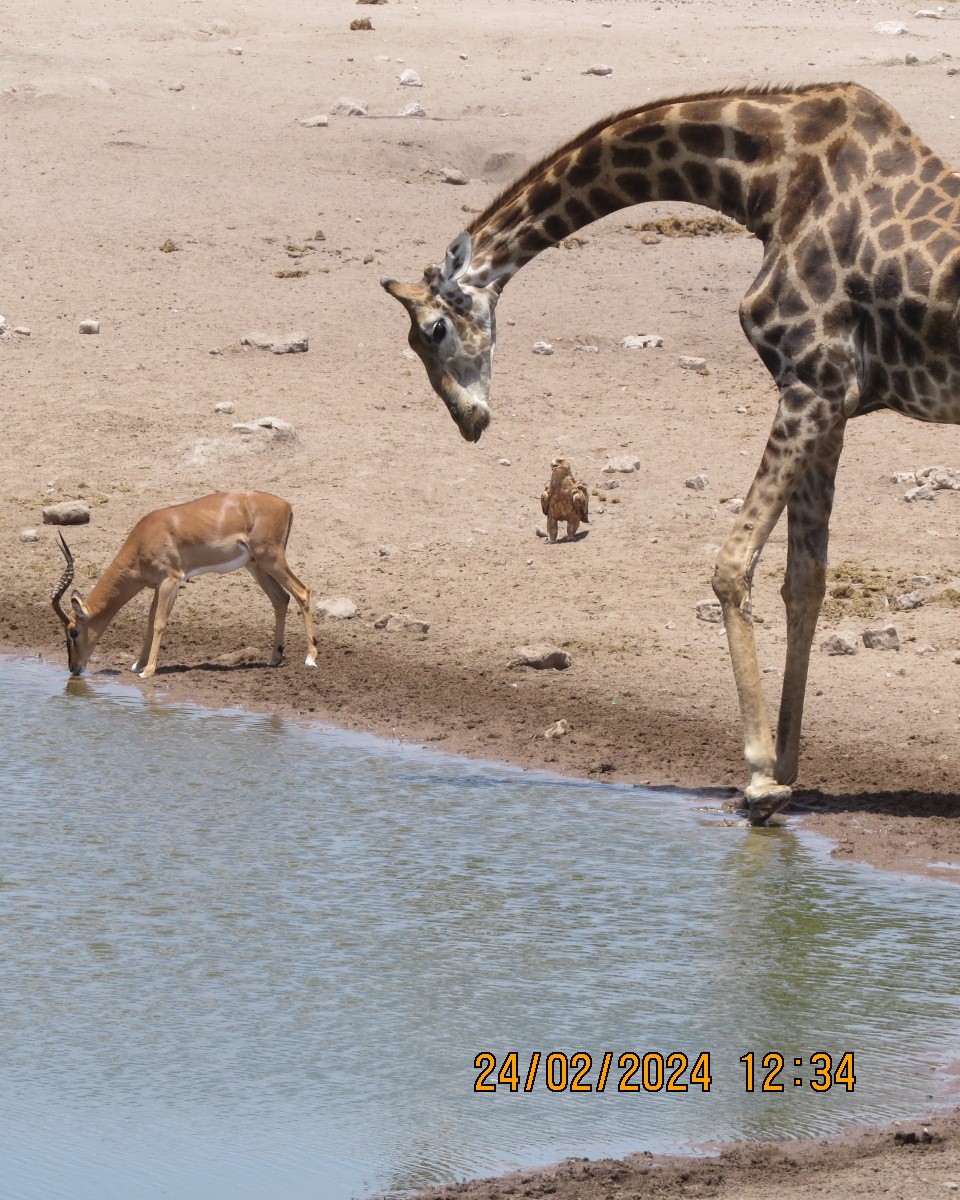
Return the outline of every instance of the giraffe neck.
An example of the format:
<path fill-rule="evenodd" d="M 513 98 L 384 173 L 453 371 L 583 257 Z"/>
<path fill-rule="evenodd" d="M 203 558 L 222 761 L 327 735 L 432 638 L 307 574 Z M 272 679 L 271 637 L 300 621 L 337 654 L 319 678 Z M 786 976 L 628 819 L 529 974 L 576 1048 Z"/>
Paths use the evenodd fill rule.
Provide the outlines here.
<path fill-rule="evenodd" d="M 766 242 L 777 220 L 785 180 L 790 176 L 788 159 L 797 156 L 787 133 L 797 130 L 796 110 L 807 92 L 788 93 L 743 90 L 683 98 L 621 113 L 588 129 L 571 142 L 559 148 L 509 188 L 472 223 L 473 259 L 466 281 L 480 287 L 496 280 L 499 287 L 537 254 L 590 223 L 621 208 L 650 201 L 688 201 L 711 208 L 735 220 Z M 822 109 L 825 100 L 810 98 Z"/>

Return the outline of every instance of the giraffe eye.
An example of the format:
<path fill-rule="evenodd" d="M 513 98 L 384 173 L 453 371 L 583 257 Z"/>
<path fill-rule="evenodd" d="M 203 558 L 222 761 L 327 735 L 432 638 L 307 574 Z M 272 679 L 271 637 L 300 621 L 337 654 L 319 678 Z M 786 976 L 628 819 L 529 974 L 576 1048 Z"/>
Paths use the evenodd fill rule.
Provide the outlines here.
<path fill-rule="evenodd" d="M 439 319 L 432 327 L 429 335 L 431 339 L 435 344 L 439 344 L 444 338 L 447 332 L 447 325 L 445 320 Z"/>

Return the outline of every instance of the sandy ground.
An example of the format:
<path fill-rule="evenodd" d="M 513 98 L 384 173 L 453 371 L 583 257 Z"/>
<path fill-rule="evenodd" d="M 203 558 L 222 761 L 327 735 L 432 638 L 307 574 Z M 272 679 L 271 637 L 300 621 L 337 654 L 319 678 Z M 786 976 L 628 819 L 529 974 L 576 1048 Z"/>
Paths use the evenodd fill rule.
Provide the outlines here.
<path fill-rule="evenodd" d="M 5 416 L 0 473 L 0 644 L 9 651 L 66 659 L 47 597 L 62 568 L 41 505 L 83 496 L 94 518 L 68 534 L 87 588 L 143 512 L 223 488 L 266 488 L 288 497 L 296 514 L 289 558 L 315 595 L 348 595 L 360 606 L 357 620 L 320 623 L 320 671 L 302 667 L 303 631 L 290 615 L 287 664 L 269 671 L 270 607 L 245 573 L 191 583 L 178 602 L 151 692 L 333 720 L 463 752 L 578 773 L 729 794 L 744 781 L 735 696 L 722 629 L 695 618 L 732 517 L 722 500 L 744 494 L 758 462 L 777 398 L 739 329 L 736 304 L 760 265 L 759 245 L 744 233 L 645 240 L 638 223 L 686 210 L 668 206 L 623 211 L 585 230 L 576 243 L 544 253 L 511 283 L 501 303 L 492 428 L 476 447 L 464 443 L 405 348 L 406 316 L 376 284 L 382 273 L 413 279 L 509 179 L 558 141 L 607 112 L 657 96 L 741 82 L 852 78 L 881 92 L 946 157 L 960 163 L 960 76 L 960 5 L 938 21 L 915 18 L 913 4 L 726 0 L 427 0 L 363 7 L 339 0 L 254 0 L 235 11 L 212 0 L 41 2 L 18 7 L 0 34 L 0 134 L 3 156 L 0 312 L 25 334 L 0 340 Z M 886 603 L 925 575 L 924 606 L 895 616 L 902 650 L 812 659 L 799 795 L 791 811 L 838 840 L 834 853 L 954 879 L 960 866 L 960 800 L 957 793 L 960 494 L 908 505 L 891 474 L 935 463 L 960 468 L 960 432 L 877 413 L 849 425 L 833 525 L 831 598 L 820 629 L 858 632 L 887 620 Z M 923 1195 L 921 1175 L 958 1170 L 956 1125 L 924 1148 L 892 1146 L 891 1137 L 803 1158 L 817 1195 L 850 1195 L 830 1180 L 841 1154 L 862 1195 Z M 551 546 L 536 538 L 539 494 L 558 449 L 596 490 L 588 536 Z M 777 696 L 786 633 L 779 588 L 786 535 L 776 530 L 757 574 L 758 639 L 771 701 Z M 743 1171 L 753 1151 L 739 1151 L 690 1182 L 660 1170 L 660 1195 L 760 1195 Z M 93 670 L 123 671 L 139 645 L 148 600 L 141 596 L 107 632 Z M 557 642 L 574 656 L 566 673 L 506 671 L 515 646 Z M 230 426 L 270 414 L 294 423 L 297 442 L 251 447 Z M 309 334 L 308 354 L 278 356 L 239 345 L 251 331 Z M 343 95 L 367 102 L 370 116 L 302 126 Z M 391 610 L 431 622 L 428 635 L 377 631 L 372 620 Z M 614 454 L 636 454 L 642 467 L 605 491 L 602 465 Z M 786 1195 L 788 1170 L 761 1160 L 762 1195 Z M 663 350 L 623 351 L 619 339 L 637 331 L 662 334 Z M 910 32 L 894 39 L 871 31 L 877 20 L 903 19 Z M 681 370 L 680 354 L 705 356 L 709 374 Z M 571 727 L 565 739 L 546 742 L 542 732 L 560 717 Z M 404 65 L 421 73 L 423 88 L 400 87 Z M 444 166 L 464 171 L 466 187 L 442 182 Z M 613 1195 L 613 1181 L 563 1194 Z M 78 334 L 83 318 L 100 319 L 100 336 Z M 614 67 L 607 78 L 580 74 L 597 61 Z M 374 31 L 348 31 L 356 15 L 370 15 Z M 683 487 L 699 471 L 710 479 L 702 493 Z M 396 117 L 414 99 L 427 119 Z M 551 358 L 531 354 L 538 339 L 556 346 Z"/>

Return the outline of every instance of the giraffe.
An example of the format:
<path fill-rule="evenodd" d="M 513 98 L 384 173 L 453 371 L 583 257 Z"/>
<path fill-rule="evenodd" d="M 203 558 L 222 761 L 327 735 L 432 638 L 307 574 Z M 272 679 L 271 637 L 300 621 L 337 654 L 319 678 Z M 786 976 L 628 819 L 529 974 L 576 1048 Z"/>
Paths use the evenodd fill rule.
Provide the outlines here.
<path fill-rule="evenodd" d="M 886 407 L 922 421 L 960 423 L 960 177 L 921 141 L 888 103 L 856 83 L 718 90 L 647 103 L 601 120 L 555 150 L 502 192 L 449 246 L 442 266 L 427 266 L 422 282 L 408 285 L 384 277 L 380 284 L 407 309 L 411 323 L 408 340 L 466 440 L 477 441 L 491 419 L 489 400 L 498 297 L 509 278 L 535 256 L 576 230 L 625 206 L 656 200 L 682 200 L 712 208 L 745 225 L 763 244 L 762 266 L 739 306 L 741 326 L 778 386 L 778 406 L 758 470 L 715 565 L 713 588 L 721 604 L 741 714 L 747 774 L 744 800 L 751 823 L 761 824 L 788 801 L 798 773 L 801 723 L 810 651 L 825 590 L 828 532 L 836 475 L 847 419 Z M 758 557 L 785 507 L 788 520 L 788 555 L 782 594 L 786 607 L 787 643 L 776 739 L 769 723 L 752 626 L 751 586 Z"/>

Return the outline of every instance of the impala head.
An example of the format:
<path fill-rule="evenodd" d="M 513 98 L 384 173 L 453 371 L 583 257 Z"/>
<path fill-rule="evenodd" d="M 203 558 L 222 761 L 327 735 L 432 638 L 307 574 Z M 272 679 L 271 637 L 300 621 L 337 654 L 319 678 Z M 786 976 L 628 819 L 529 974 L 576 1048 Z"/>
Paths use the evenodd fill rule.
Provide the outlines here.
<path fill-rule="evenodd" d="M 74 558 L 61 533 L 59 537 L 59 544 L 66 560 L 66 566 L 60 581 L 52 596 L 52 605 L 65 630 L 67 639 L 68 665 L 72 675 L 77 676 L 81 674 L 88 661 L 95 644 L 95 638 L 91 637 L 89 621 L 91 616 L 79 592 L 74 590 L 70 598 L 72 612 L 68 615 L 62 607 L 61 600 L 74 578 Z"/>
<path fill-rule="evenodd" d="M 423 362 L 433 388 L 444 402 L 466 441 L 477 442 L 492 417 L 489 402 L 492 362 L 496 336 L 495 308 L 498 292 L 490 282 L 484 288 L 464 282 L 472 260 L 472 241 L 469 233 L 463 233 L 448 247 L 443 267 L 431 266 L 426 268 L 422 282 L 408 285 L 389 278 L 380 279 L 384 289 L 404 305 L 410 317 L 409 344 Z"/>

